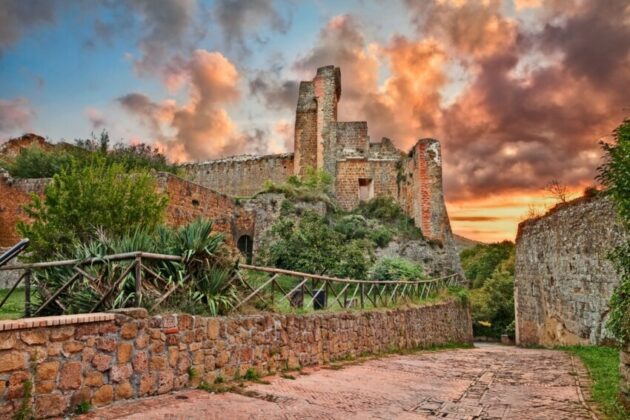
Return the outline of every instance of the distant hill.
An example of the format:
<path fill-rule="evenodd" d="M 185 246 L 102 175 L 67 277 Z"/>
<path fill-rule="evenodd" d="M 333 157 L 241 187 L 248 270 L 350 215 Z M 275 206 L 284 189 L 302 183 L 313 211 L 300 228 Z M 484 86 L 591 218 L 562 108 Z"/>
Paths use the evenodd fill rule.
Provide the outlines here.
<path fill-rule="evenodd" d="M 473 240 L 456 234 L 453 234 L 454 241 L 457 248 L 459 252 L 460 252 L 465 249 L 473 247 L 479 244 L 483 244 L 483 242 Z"/>

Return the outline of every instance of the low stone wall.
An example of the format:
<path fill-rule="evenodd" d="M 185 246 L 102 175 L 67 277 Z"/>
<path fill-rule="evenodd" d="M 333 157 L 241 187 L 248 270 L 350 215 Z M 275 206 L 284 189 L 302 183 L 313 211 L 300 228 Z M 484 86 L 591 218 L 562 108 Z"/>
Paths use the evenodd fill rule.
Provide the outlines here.
<path fill-rule="evenodd" d="M 630 343 L 629 343 L 622 347 L 620 354 L 620 373 L 621 377 L 620 390 L 620 400 L 626 409 L 630 411 Z"/>
<path fill-rule="evenodd" d="M 0 322 L 0 419 L 16 414 L 20 407 L 28 407 L 36 417 L 56 416 L 72 410 L 85 400 L 93 406 L 104 406 L 114 401 L 159 394 L 197 385 L 203 380 L 211 383 L 220 376 L 228 380 L 253 368 L 261 374 L 273 373 L 281 369 L 318 364 L 366 353 L 376 353 L 393 349 L 405 349 L 456 342 L 472 342 L 472 332 L 470 314 L 467 305 L 454 301 L 428 306 L 404 309 L 300 315 L 260 314 L 249 316 L 207 318 L 181 314 L 148 317 L 145 309 L 133 309 L 115 313 L 66 316 Z"/>

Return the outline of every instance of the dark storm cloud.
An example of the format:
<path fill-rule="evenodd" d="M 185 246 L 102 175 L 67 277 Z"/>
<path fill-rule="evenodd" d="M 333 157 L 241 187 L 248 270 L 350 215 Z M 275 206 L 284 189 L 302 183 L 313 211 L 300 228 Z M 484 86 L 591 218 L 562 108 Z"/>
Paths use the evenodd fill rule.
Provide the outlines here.
<path fill-rule="evenodd" d="M 254 78 L 249 83 L 249 87 L 251 94 L 261 97 L 267 107 L 278 110 L 285 109 L 293 109 L 297 103 L 298 91 L 298 82 L 294 80 L 279 80 L 269 72 L 258 72 Z"/>
<path fill-rule="evenodd" d="M 247 36 L 267 25 L 273 30 L 280 33 L 286 33 L 290 27 L 291 23 L 291 19 L 289 15 L 284 15 L 279 12 L 273 0 L 259 0 L 255 1 L 243 0 L 218 0 L 215 5 L 214 12 L 216 20 L 222 30 L 224 38 L 228 46 L 238 45 L 244 50 L 246 50 L 245 41 Z"/>
<path fill-rule="evenodd" d="M 13 45 L 26 32 L 40 25 L 49 24 L 53 23 L 55 19 L 55 10 L 60 3 L 54 0 L 3 0 L 0 4 L 0 55 L 4 49 Z"/>

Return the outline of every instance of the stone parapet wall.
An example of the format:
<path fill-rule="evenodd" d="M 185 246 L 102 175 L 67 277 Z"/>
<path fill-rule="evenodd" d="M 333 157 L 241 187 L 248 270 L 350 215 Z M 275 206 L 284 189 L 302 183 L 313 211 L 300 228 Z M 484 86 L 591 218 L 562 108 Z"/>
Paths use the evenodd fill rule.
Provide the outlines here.
<path fill-rule="evenodd" d="M 49 322 L 39 319 L 20 326 L 19 321 L 0 321 L 0 418 L 12 417 L 20 407 L 29 407 L 36 417 L 55 416 L 74 410 L 84 400 L 94 406 L 104 406 L 114 401 L 166 393 L 175 390 L 198 385 L 202 381 L 213 382 L 220 376 L 228 380 L 253 368 L 261 374 L 273 373 L 282 369 L 319 364 L 360 354 L 421 347 L 449 343 L 470 343 L 472 339 L 471 319 L 467 305 L 452 301 L 428 306 L 402 309 L 298 315 L 262 314 L 247 316 L 209 318 L 180 314 L 148 317 L 145 309 L 132 309 L 116 313 L 55 317 Z"/>
<path fill-rule="evenodd" d="M 236 197 L 251 196 L 262 190 L 266 181 L 271 181 L 278 184 L 283 182 L 294 173 L 294 157 L 292 153 L 263 156 L 239 156 L 218 160 L 186 165 L 184 168 L 190 178 L 195 182 L 205 187 L 230 196 Z"/>
<path fill-rule="evenodd" d="M 607 254 L 624 239 L 623 228 L 618 222 L 613 203 L 604 197 L 582 198 L 558 206 L 542 217 L 520 223 L 516 241 L 515 284 L 516 337 L 518 345 L 598 344 L 611 337 L 604 327 L 607 319 L 609 299 L 620 280 Z"/>

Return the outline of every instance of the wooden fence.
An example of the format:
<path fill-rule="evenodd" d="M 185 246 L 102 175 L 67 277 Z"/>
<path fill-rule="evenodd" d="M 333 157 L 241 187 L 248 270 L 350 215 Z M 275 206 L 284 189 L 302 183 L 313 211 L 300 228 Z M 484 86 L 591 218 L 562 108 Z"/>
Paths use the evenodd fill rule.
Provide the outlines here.
<path fill-rule="evenodd" d="M 399 281 L 380 281 L 347 279 L 244 264 L 240 264 L 233 277 L 227 282 L 225 287 L 236 286 L 240 292 L 236 294 L 235 302 L 231 310 L 236 311 L 247 304 L 269 309 L 286 307 L 308 309 L 359 308 L 387 306 L 404 301 L 424 299 L 458 282 L 458 273 L 439 278 Z M 79 280 L 102 281 L 105 275 L 105 268 L 97 275 L 88 272 L 85 266 L 105 265 L 113 261 L 128 262 L 121 265 L 114 279 L 103 292 L 98 301 L 88 312 L 92 312 L 110 309 L 107 305 L 108 298 L 119 288 L 122 282 L 131 279 L 134 283 L 134 292 L 127 305 L 143 306 L 143 294 L 147 292 L 147 283 L 151 285 L 153 295 L 158 294 L 150 309 L 154 310 L 190 277 L 186 276 L 178 283 L 166 279 L 151 268 L 150 263 L 169 261 L 184 262 L 183 258 L 179 256 L 139 252 L 133 252 L 102 257 L 15 265 L 0 267 L 0 271 L 13 270 L 24 270 L 0 304 L 0 309 L 22 282 L 25 292 L 24 317 L 40 315 L 53 303 L 65 312 L 66 308 L 58 299 L 61 294 Z M 34 271 L 52 269 L 57 267 L 69 267 L 72 273 L 64 283 L 54 291 L 47 291 L 42 302 L 33 311 L 32 298 L 32 277 Z"/>

